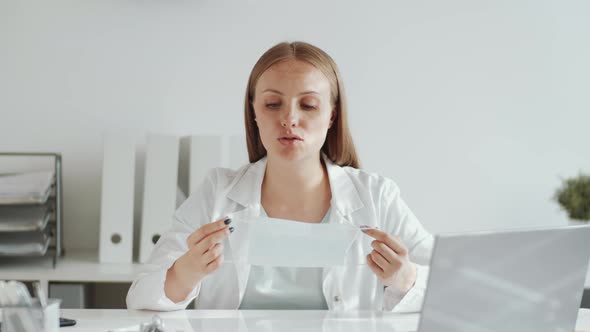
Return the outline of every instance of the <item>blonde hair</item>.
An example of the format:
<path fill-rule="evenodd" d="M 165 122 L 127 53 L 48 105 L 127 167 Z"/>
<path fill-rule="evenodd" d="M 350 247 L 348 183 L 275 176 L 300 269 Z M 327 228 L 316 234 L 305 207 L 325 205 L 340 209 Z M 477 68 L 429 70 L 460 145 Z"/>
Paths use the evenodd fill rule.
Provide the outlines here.
<path fill-rule="evenodd" d="M 348 125 L 347 114 L 347 107 L 342 82 L 339 71 L 335 62 L 327 53 L 315 46 L 304 42 L 282 42 L 267 50 L 259 59 L 252 69 L 248 82 L 245 99 L 245 118 L 246 136 L 249 159 L 251 163 L 255 162 L 266 156 L 267 152 L 263 145 L 255 118 L 253 103 L 256 84 L 261 75 L 274 64 L 286 60 L 296 60 L 306 62 L 314 66 L 324 74 L 329 79 L 331 90 L 331 98 L 336 114 L 333 125 L 328 130 L 326 139 L 321 149 L 331 161 L 338 165 L 359 168 L 360 164 L 353 142 Z"/>

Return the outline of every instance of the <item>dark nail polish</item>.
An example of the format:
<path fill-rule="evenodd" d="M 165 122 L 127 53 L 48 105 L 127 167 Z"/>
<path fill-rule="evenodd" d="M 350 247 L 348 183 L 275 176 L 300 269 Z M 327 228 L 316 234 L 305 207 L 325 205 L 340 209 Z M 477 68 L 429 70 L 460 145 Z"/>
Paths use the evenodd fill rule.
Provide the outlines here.
<path fill-rule="evenodd" d="M 230 233 L 233 233 L 234 229 L 234 227 L 229 227 Z"/>
<path fill-rule="evenodd" d="M 229 225 L 231 223 L 231 219 L 229 218 L 224 221 L 225 225 Z"/>

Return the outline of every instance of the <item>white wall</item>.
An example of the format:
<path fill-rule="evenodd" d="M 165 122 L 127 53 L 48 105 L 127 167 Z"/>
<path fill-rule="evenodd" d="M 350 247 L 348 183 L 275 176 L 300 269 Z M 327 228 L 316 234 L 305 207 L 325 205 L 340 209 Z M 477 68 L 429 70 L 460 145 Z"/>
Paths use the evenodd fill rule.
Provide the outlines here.
<path fill-rule="evenodd" d="M 590 173 L 590 97 L 590 42 L 590 1 L 489 1 L 451 0 L 359 2 L 325 1 L 190 1 L 138 0 L 118 1 L 90 0 L 1 0 L 0 11 L 0 151 L 62 151 L 64 158 L 65 186 L 65 239 L 67 248 L 97 248 L 98 239 L 101 161 L 101 133 L 106 129 L 128 128 L 140 134 L 149 131 L 183 134 L 238 134 L 243 131 L 242 100 L 249 71 L 262 52 L 280 40 L 305 40 L 316 44 L 332 55 L 340 66 L 348 93 L 352 130 L 365 168 L 396 179 L 410 207 L 432 232 L 566 224 L 567 217 L 551 199 L 561 177 L 576 175 L 580 169 Z"/>

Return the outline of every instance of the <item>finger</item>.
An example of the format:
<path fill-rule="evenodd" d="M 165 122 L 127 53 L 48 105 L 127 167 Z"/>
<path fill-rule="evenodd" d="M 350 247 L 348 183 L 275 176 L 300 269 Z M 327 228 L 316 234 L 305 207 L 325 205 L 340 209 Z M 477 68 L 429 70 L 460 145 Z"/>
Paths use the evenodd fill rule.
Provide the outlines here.
<path fill-rule="evenodd" d="M 376 229 L 367 229 L 362 232 L 384 243 L 399 255 L 406 256 L 408 252 L 406 247 L 404 246 L 399 237 L 395 237 L 395 239 L 387 233 Z"/>
<path fill-rule="evenodd" d="M 228 227 L 221 230 L 219 231 L 227 231 L 225 232 L 229 231 L 230 232 L 226 234 L 226 237 L 229 233 L 230 234 L 234 231 L 234 227 L 228 226 Z M 220 242 L 215 242 L 207 249 L 209 250 L 213 247 L 218 243 L 222 243 Z"/>
<path fill-rule="evenodd" d="M 223 254 L 224 247 L 222 243 L 217 243 L 203 254 L 203 260 L 207 266 L 209 264 Z"/>
<path fill-rule="evenodd" d="M 384 272 L 373 260 L 370 254 L 368 255 L 367 256 L 367 263 L 370 269 L 379 277 L 383 278 Z"/>
<path fill-rule="evenodd" d="M 219 257 L 211 262 L 207 265 L 205 270 L 208 274 L 213 272 L 221 267 L 223 263 L 224 259 L 224 255 L 220 255 Z"/>
<path fill-rule="evenodd" d="M 398 260 L 398 254 L 397 254 L 390 248 L 384 243 L 378 240 L 374 240 L 371 244 L 371 247 L 380 254 L 388 261 L 386 262 L 392 263 Z"/>
<path fill-rule="evenodd" d="M 233 228 L 229 229 L 231 228 L 226 227 L 219 230 L 207 236 L 194 246 L 197 253 L 204 253 L 211 248 L 216 244 L 222 242 L 224 238 L 228 236 Z"/>
<path fill-rule="evenodd" d="M 190 246 L 198 243 L 207 236 L 224 228 L 227 228 L 230 223 L 231 223 L 231 219 L 226 217 L 205 225 L 201 227 L 196 231 L 191 234 L 187 239 L 187 244 L 190 248 Z"/>
<path fill-rule="evenodd" d="M 371 258 L 383 272 L 390 270 L 390 263 L 378 252 L 374 250 L 369 254 Z"/>

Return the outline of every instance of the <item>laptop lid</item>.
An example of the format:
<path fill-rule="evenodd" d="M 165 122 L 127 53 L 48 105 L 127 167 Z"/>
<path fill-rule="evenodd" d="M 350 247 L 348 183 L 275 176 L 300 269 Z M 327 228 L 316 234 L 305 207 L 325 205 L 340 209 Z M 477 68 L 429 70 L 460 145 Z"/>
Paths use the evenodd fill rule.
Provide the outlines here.
<path fill-rule="evenodd" d="M 573 331 L 583 291 L 590 255 L 590 225 L 542 229 L 501 231 L 437 236 L 430 265 L 429 279 L 418 331 L 423 332 L 457 332 L 461 331 L 478 332 L 540 332 Z"/>

